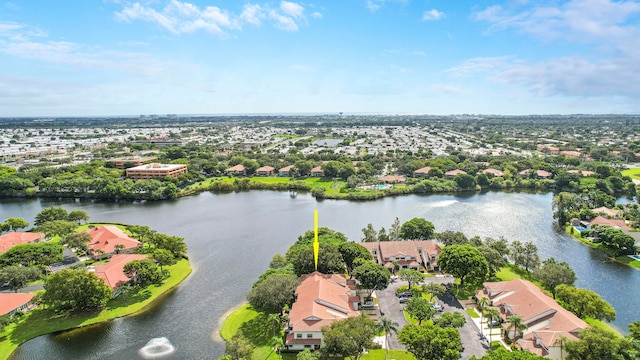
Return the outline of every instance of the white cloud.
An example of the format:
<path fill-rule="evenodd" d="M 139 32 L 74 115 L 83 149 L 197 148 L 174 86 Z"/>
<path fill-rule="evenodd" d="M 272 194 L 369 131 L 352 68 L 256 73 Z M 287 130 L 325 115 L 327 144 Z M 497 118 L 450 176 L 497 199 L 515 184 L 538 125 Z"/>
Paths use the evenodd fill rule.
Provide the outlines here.
<path fill-rule="evenodd" d="M 323 17 L 323 15 L 319 12 L 313 12 L 311 15 L 312 18 L 318 19 L 322 19 Z"/>
<path fill-rule="evenodd" d="M 459 86 L 447 84 L 435 84 L 430 87 L 432 91 L 439 93 L 451 94 L 458 95 L 462 95 L 466 94 L 466 93 L 465 89 Z"/>
<path fill-rule="evenodd" d="M 208 6 L 201 8 L 192 3 L 175 0 L 171 0 L 164 8 L 158 10 L 150 6 L 145 6 L 138 2 L 126 6 L 120 11 L 115 13 L 115 18 L 120 21 L 127 22 L 138 20 L 153 23 L 174 34 L 190 33 L 202 30 L 218 36 L 227 36 L 229 31 L 241 29 L 243 24 L 258 26 L 266 19 L 270 19 L 274 27 L 287 31 L 297 31 L 301 25 L 307 24 L 304 7 L 297 2 L 281 1 L 278 8 L 272 8 L 268 5 L 253 4 L 249 3 L 244 5 L 242 11 L 239 15 L 233 14 L 227 10 L 214 6 Z M 317 18 L 315 12 L 312 17 Z"/>
<path fill-rule="evenodd" d="M 443 12 L 439 11 L 436 9 L 433 9 L 426 11 L 423 13 L 422 20 L 425 21 L 432 21 L 439 20 L 445 17 L 445 15 Z"/>
<path fill-rule="evenodd" d="M 503 68 L 512 61 L 513 57 L 505 56 L 499 57 L 478 57 L 469 59 L 457 66 L 445 70 L 445 72 L 451 73 L 454 77 L 461 77 L 477 75 L 479 73 L 483 73 L 492 71 L 496 69 Z"/>

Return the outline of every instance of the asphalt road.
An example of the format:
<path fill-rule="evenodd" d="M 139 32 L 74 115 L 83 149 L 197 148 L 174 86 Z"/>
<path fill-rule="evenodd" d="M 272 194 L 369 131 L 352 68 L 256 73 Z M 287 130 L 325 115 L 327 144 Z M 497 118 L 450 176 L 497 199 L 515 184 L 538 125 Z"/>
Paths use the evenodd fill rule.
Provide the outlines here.
<path fill-rule="evenodd" d="M 464 315 L 467 321 L 463 327 L 459 329 L 460 335 L 464 350 L 461 354 L 461 359 L 465 360 L 470 358 L 474 355 L 481 358 L 486 352 L 487 341 L 482 342 L 479 335 L 480 331 L 455 297 L 450 294 L 444 294 L 437 302 L 443 306 L 445 312 L 458 312 Z M 403 310 L 405 304 L 400 304 L 398 299 L 395 295 L 396 289 L 402 285 L 408 284 L 398 279 L 390 284 L 388 288 L 382 291 L 377 291 L 378 303 L 381 311 L 390 319 L 398 324 L 398 331 L 408 323 L 404 317 Z M 429 277 L 425 279 L 425 283 L 438 283 L 445 284 L 453 281 L 453 277 Z M 390 334 L 389 341 L 389 349 L 398 349 L 405 350 L 405 347 L 398 342 L 396 334 Z"/>

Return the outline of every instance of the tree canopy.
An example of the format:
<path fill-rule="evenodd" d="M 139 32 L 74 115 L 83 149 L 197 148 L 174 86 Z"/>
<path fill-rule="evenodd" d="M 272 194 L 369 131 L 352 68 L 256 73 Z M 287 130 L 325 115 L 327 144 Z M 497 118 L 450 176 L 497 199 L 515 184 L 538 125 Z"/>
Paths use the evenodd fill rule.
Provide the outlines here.
<path fill-rule="evenodd" d="M 49 276 L 44 286 L 45 292 L 42 297 L 42 302 L 57 311 L 82 311 L 104 307 L 109 299 L 111 298 L 112 292 L 103 280 L 99 278 L 93 273 L 82 270 L 63 269 Z"/>
<path fill-rule="evenodd" d="M 596 319 L 611 321 L 615 320 L 616 316 L 615 310 L 608 302 L 603 299 L 596 293 L 588 289 L 578 288 L 560 283 L 556 288 L 556 298 L 560 304 L 579 317 L 583 319 L 589 317 Z"/>
<path fill-rule="evenodd" d="M 16 292 L 20 289 L 25 287 L 29 281 L 34 281 L 39 279 L 42 272 L 40 268 L 36 266 L 19 266 L 13 265 L 0 268 L 0 283 L 5 282 L 9 282 L 9 288 Z"/>
<path fill-rule="evenodd" d="M 404 326 L 397 336 L 400 343 L 406 346 L 408 351 L 412 353 L 418 360 L 456 360 L 460 358 L 460 354 L 463 348 L 458 330 L 454 328 L 442 328 L 427 322 L 420 326 L 408 325 Z"/>
<path fill-rule="evenodd" d="M 452 245 L 444 248 L 438 258 L 438 263 L 442 271 L 451 274 L 460 279 L 460 285 L 464 285 L 466 281 L 481 282 L 487 278 L 489 271 L 489 266 L 486 259 L 478 249 L 470 245 Z"/>
<path fill-rule="evenodd" d="M 576 279 L 575 273 L 566 262 L 557 262 L 554 258 L 550 258 L 543 261 L 543 266 L 538 269 L 536 269 L 535 274 L 538 278 L 543 286 L 553 293 L 554 299 L 555 297 L 556 287 L 561 284 L 565 284 L 571 286 L 575 283 Z"/>
<path fill-rule="evenodd" d="M 405 240 L 427 240 L 432 238 L 434 234 L 435 227 L 432 223 L 422 218 L 414 218 L 404 223 L 403 223 L 400 229 L 400 237 Z"/>
<path fill-rule="evenodd" d="M 368 249 L 356 243 L 347 241 L 342 243 L 337 247 L 341 255 L 349 273 L 353 270 L 355 258 L 356 259 L 372 260 L 372 256 Z"/>
<path fill-rule="evenodd" d="M 370 297 L 374 290 L 383 290 L 387 288 L 390 280 L 390 273 L 383 265 L 377 264 L 372 261 L 366 261 L 361 265 L 360 265 L 353 270 L 353 277 L 360 283 L 362 287 L 368 290 Z"/>
<path fill-rule="evenodd" d="M 343 320 L 335 321 L 330 325 L 322 328 L 322 332 L 324 340 L 324 346 L 322 350 L 327 356 L 332 355 L 337 355 L 349 358 L 353 360 L 358 360 L 364 351 L 373 347 L 373 339 L 376 333 L 376 325 L 374 321 L 363 314 L 356 317 L 350 317 Z"/>
<path fill-rule="evenodd" d="M 283 309 L 285 305 L 289 306 L 293 303 L 295 291 L 299 283 L 297 276 L 285 274 L 274 274 L 261 282 L 251 290 L 247 296 L 248 301 L 254 309 L 268 313 L 280 313 Z"/>

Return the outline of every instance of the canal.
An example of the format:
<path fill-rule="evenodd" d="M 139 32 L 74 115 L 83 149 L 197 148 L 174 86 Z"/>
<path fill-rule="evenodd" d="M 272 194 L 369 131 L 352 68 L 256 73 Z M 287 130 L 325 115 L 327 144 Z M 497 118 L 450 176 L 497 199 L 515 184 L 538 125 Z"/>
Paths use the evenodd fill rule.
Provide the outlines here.
<path fill-rule="evenodd" d="M 532 241 L 537 245 L 542 259 L 550 257 L 569 263 L 578 276 L 577 286 L 594 290 L 615 307 L 618 318 L 611 325 L 624 332 L 627 324 L 640 319 L 640 308 L 633 303 L 640 291 L 640 271 L 618 264 L 554 228 L 551 207 L 552 194 L 537 194 L 496 192 L 455 195 L 401 196 L 366 202 L 332 201 L 317 201 L 309 195 L 301 194 L 295 199 L 283 192 L 254 191 L 216 195 L 207 193 L 176 200 L 136 204 L 31 200 L 5 200 L 0 203 L 0 218 L 23 217 L 31 223 L 38 212 L 46 206 L 61 206 L 69 211 L 78 209 L 87 211 L 93 221 L 107 221 L 146 225 L 160 232 L 184 237 L 189 249 L 188 253 L 194 272 L 185 282 L 143 314 L 85 328 L 38 337 L 20 347 L 11 359 L 139 359 L 137 351 L 153 338 L 166 337 L 177 350 L 169 359 L 212 359 L 224 354 L 224 345 L 217 337 L 219 319 L 230 309 L 242 302 L 251 285 L 267 267 L 274 253 L 284 253 L 300 234 L 313 228 L 313 210 L 318 209 L 320 226 L 326 226 L 346 234 L 350 240 L 358 242 L 362 235 L 361 231 L 368 223 L 388 229 L 397 216 L 402 223 L 414 217 L 422 217 L 434 223 L 437 232 L 446 230 L 463 231 L 467 236 L 496 237 L 503 236 L 509 240 Z"/>

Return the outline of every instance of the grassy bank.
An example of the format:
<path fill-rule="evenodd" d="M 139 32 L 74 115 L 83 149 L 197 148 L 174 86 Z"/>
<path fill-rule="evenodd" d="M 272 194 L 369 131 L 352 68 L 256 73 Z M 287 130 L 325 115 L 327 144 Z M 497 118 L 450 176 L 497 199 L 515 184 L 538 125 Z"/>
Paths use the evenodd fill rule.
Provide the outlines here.
<path fill-rule="evenodd" d="M 7 359 L 20 344 L 38 336 L 59 331 L 82 327 L 142 312 L 155 301 L 171 291 L 191 273 L 191 268 L 188 260 L 181 260 L 176 264 L 167 268 L 170 272 L 170 277 L 163 283 L 159 285 L 152 285 L 136 294 L 129 295 L 126 299 L 119 297 L 108 302 L 106 308 L 100 311 L 69 314 L 60 314 L 44 309 L 37 309 L 27 313 L 19 323 L 11 325 L 5 329 L 4 333 L 0 334 L 0 359 Z"/>
<path fill-rule="evenodd" d="M 623 171 L 620 173 L 624 176 L 628 176 L 635 179 L 640 180 L 640 168 L 631 168 Z"/>

